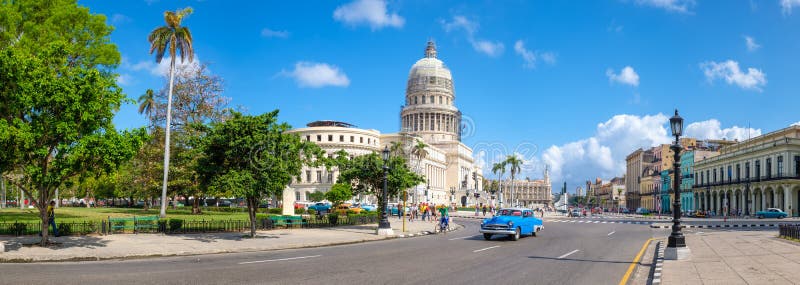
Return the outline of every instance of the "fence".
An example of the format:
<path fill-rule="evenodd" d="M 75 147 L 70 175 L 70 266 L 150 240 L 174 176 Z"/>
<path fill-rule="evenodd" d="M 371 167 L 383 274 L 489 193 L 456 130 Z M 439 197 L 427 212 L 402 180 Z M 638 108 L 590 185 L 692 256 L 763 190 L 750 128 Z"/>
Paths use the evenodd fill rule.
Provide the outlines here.
<path fill-rule="evenodd" d="M 136 228 L 135 233 L 154 233 L 175 234 L 229 232 L 246 232 L 250 230 L 250 220 L 197 220 L 165 219 L 158 220 L 156 226 L 145 228 Z M 301 228 L 320 228 L 341 226 L 371 224 L 379 221 L 380 217 L 376 215 L 359 215 L 339 216 L 333 215 L 315 216 L 302 216 L 302 223 L 296 224 Z M 60 236 L 61 235 L 112 234 L 134 233 L 133 229 L 113 228 L 107 219 L 98 223 L 85 221 L 79 222 L 57 223 Z M 0 222 L 0 235 L 22 236 L 27 235 L 38 235 L 41 231 L 41 222 Z M 271 230 L 276 228 L 276 224 L 270 217 L 256 219 L 256 230 Z"/>
<path fill-rule="evenodd" d="M 800 240 L 800 224 L 790 225 L 792 224 L 780 224 L 779 227 L 779 237 L 790 238 L 798 240 Z"/>

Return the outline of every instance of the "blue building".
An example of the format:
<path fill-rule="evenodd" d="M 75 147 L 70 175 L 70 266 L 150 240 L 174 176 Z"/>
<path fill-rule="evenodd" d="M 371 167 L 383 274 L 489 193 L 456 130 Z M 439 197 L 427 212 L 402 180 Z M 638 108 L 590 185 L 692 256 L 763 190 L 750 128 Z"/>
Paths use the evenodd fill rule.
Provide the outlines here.
<path fill-rule="evenodd" d="M 695 151 L 688 151 L 681 154 L 681 193 L 681 208 L 682 212 L 694 211 L 696 210 L 693 192 L 692 185 L 694 185 L 694 157 Z"/>

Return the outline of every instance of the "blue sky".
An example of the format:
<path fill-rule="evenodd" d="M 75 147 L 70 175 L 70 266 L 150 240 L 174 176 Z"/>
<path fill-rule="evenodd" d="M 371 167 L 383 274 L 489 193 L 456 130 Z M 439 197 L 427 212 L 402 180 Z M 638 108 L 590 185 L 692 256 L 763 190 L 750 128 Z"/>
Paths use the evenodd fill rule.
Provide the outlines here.
<path fill-rule="evenodd" d="M 800 66 L 800 0 L 732 1 L 629 0 L 625 1 L 390 1 L 373 0 L 339 1 L 139 1 L 78 1 L 95 13 L 105 14 L 116 29 L 112 36 L 122 55 L 120 85 L 130 98 L 136 98 L 148 88 L 161 89 L 166 82 L 148 49 L 147 33 L 163 23 L 163 11 L 192 6 L 195 12 L 183 22 L 193 32 L 196 57 L 225 80 L 225 95 L 254 115 L 280 108 L 280 118 L 298 128 L 319 119 L 339 120 L 387 133 L 397 131 L 408 70 L 422 56 L 427 39 L 435 39 L 440 57 L 453 72 L 457 103 L 471 129 L 463 142 L 476 149 L 477 159 L 487 165 L 506 153 L 519 153 L 528 163 L 524 174 L 533 178 L 541 176 L 542 165 L 551 165 L 555 188 L 566 180 L 571 191 L 583 180 L 624 174 L 624 156 L 636 148 L 667 142 L 667 119 L 677 107 L 688 124 L 687 133 L 694 137 L 740 139 L 780 129 L 800 121 L 797 113 Z M 119 129 L 141 126 L 146 123 L 133 104 L 124 106 L 114 121 Z"/>

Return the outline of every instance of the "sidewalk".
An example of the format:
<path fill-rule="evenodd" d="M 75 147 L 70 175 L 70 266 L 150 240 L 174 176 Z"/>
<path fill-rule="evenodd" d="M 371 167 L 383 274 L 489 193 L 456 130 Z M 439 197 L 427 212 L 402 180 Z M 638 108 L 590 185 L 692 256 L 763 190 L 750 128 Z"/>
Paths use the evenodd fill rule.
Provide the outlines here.
<path fill-rule="evenodd" d="M 723 284 L 727 285 L 742 284 L 800 284 L 800 244 L 779 239 L 776 231 L 735 231 L 731 232 L 686 233 L 686 242 L 692 252 L 689 260 L 666 260 L 663 265 L 662 284 Z"/>
<path fill-rule="evenodd" d="M 39 236 L 9 237 L 0 235 L 0 242 L 4 242 L 6 252 L 0 252 L 0 262 L 28 262 L 124 259 L 163 256 L 174 256 L 275 250 L 327 246 L 422 235 L 434 230 L 435 223 L 417 221 L 406 224 L 406 232 L 402 232 L 402 223 L 396 217 L 389 220 L 396 234 L 393 238 L 375 235 L 376 224 L 315 229 L 283 229 L 257 232 L 257 238 L 251 239 L 247 233 L 226 233 L 171 235 L 155 234 L 120 234 L 104 236 L 93 235 L 89 236 L 70 236 L 50 238 L 58 245 L 46 248 L 31 245 L 39 241 Z M 461 227 L 452 223 L 451 228 L 457 229 Z"/>

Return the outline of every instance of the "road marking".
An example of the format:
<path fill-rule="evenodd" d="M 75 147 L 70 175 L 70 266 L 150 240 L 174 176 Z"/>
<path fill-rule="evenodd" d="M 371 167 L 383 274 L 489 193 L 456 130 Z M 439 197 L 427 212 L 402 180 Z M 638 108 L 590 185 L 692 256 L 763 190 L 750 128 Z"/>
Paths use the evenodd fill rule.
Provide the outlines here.
<path fill-rule="evenodd" d="M 469 236 L 461 237 L 448 239 L 452 241 L 453 240 L 464 239 L 479 236 L 477 235 L 471 235 L 473 236 Z"/>
<path fill-rule="evenodd" d="M 606 235 L 609 236 L 615 233 L 615 231 L 613 231 L 609 233 Z"/>
<path fill-rule="evenodd" d="M 257 261 L 245 262 L 241 262 L 237 264 L 241 265 L 248 264 L 261 263 L 277 261 L 284 261 L 302 259 L 303 259 L 319 257 L 322 255 L 314 255 L 312 256 L 306 256 L 287 258 L 278 259 L 266 260 Z"/>
<path fill-rule="evenodd" d="M 644 244 L 633 261 L 631 263 L 628 269 L 624 275 L 619 283 L 619 285 L 623 285 L 627 284 L 628 280 L 630 277 L 634 269 L 641 258 L 650 242 L 655 239 L 651 238 L 644 243 Z"/>
<path fill-rule="evenodd" d="M 606 224 L 607 222 L 608 221 L 603 221 L 602 224 Z M 613 222 L 612 221 L 612 223 L 613 223 Z"/>
<path fill-rule="evenodd" d="M 575 249 L 577 250 L 574 250 L 570 252 L 558 257 L 557 259 L 562 259 L 579 251 L 580 250 Z"/>
<path fill-rule="evenodd" d="M 577 222 L 574 220 L 569 221 L 572 223 Z"/>
<path fill-rule="evenodd" d="M 601 221 L 596 221 L 593 223 L 599 223 Z"/>
<path fill-rule="evenodd" d="M 473 253 L 474 253 L 486 250 L 501 247 L 499 246 L 491 246 L 493 247 L 482 248 L 484 249 L 474 250 Z"/>

